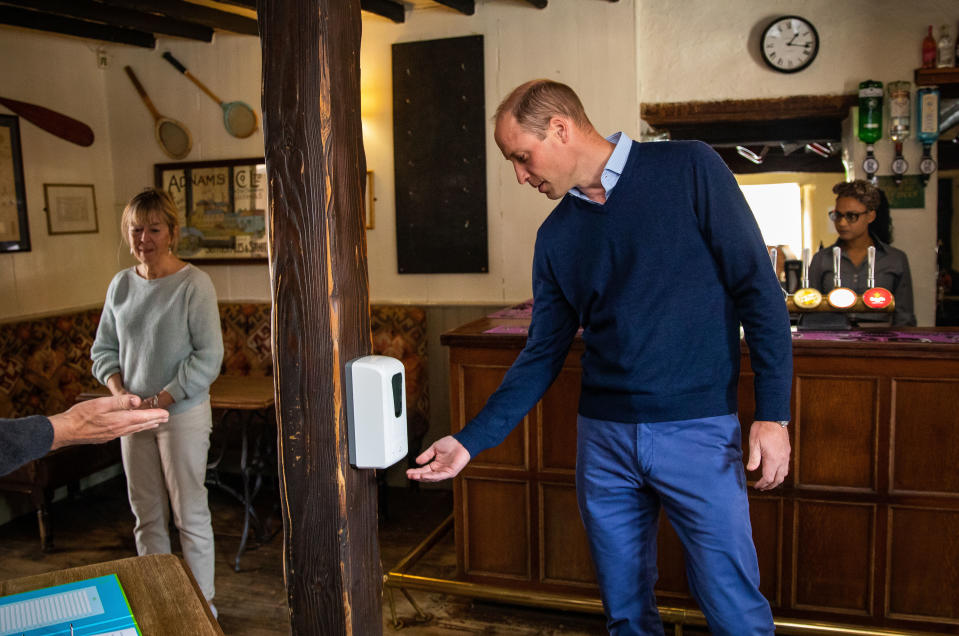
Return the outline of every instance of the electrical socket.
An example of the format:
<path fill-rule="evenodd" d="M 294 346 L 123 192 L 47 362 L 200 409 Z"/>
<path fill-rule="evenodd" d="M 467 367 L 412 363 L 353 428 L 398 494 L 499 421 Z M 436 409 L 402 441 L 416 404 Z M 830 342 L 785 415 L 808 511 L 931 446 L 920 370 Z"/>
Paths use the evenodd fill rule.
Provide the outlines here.
<path fill-rule="evenodd" d="M 108 68 L 110 60 L 109 56 L 104 48 L 99 48 L 96 50 L 97 68 L 104 69 Z"/>

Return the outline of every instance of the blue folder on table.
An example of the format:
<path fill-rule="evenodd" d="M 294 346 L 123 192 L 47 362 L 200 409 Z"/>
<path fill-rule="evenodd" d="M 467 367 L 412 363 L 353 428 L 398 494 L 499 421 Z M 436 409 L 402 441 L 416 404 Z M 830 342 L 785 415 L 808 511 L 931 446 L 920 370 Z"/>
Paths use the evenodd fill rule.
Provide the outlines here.
<path fill-rule="evenodd" d="M 142 636 L 117 575 L 109 575 L 7 596 L 0 597 L 0 636 L 51 636 L 55 635 L 92 636 Z"/>

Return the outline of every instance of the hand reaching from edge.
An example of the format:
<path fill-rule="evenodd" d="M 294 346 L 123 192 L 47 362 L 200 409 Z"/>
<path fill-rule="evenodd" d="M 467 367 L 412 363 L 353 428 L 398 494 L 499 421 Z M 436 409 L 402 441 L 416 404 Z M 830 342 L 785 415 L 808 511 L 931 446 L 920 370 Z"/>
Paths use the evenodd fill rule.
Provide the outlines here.
<path fill-rule="evenodd" d="M 471 458 L 470 454 L 462 444 L 452 436 L 446 436 L 436 441 L 415 459 L 420 468 L 407 469 L 407 477 L 411 480 L 429 482 L 436 482 L 455 477 L 467 464 Z"/>
<path fill-rule="evenodd" d="M 49 417 L 54 429 L 54 440 L 51 449 L 78 444 L 93 444 L 106 442 L 115 438 L 155 427 L 168 420 L 169 414 L 166 410 L 160 409 L 137 410 L 142 401 L 135 395 L 127 393 L 80 402 L 65 412 Z"/>

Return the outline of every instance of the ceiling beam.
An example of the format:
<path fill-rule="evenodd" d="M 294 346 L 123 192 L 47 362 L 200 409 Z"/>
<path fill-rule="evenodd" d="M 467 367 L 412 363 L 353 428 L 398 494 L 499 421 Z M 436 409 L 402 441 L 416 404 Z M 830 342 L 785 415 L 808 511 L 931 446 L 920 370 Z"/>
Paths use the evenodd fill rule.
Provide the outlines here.
<path fill-rule="evenodd" d="M 218 0 L 218 2 L 243 8 L 250 9 L 256 11 L 256 0 Z"/>
<path fill-rule="evenodd" d="M 548 3 L 548 0 L 525 0 L 530 4 L 539 9 L 543 9 L 547 7 Z"/>
<path fill-rule="evenodd" d="M 467 15 L 473 15 L 475 12 L 475 0 L 433 0 L 437 3 L 448 7 Z"/>
<path fill-rule="evenodd" d="M 131 29 L 112 27 L 36 11 L 32 11 L 0 4 L 0 23 L 15 26 L 91 39 L 126 44 L 148 48 L 155 48 L 155 39 L 151 33 Z"/>
<path fill-rule="evenodd" d="M 405 15 L 404 6 L 400 3 L 389 0 L 361 0 L 361 10 L 386 18 L 397 23 L 403 23 L 405 20 Z"/>
<path fill-rule="evenodd" d="M 212 42 L 213 29 L 201 25 L 146 13 L 130 9 L 109 6 L 89 0 L 0 0 L 1 4 L 14 5 L 61 16 L 102 23 L 106 26 L 129 28 L 149 33 L 168 35 L 207 42 Z"/>
<path fill-rule="evenodd" d="M 133 9 L 153 14 L 158 13 L 172 18 L 201 24 L 210 28 L 223 30 L 248 35 L 259 35 L 256 20 L 244 17 L 237 14 L 179 0 L 105 0 L 105 4 Z"/>

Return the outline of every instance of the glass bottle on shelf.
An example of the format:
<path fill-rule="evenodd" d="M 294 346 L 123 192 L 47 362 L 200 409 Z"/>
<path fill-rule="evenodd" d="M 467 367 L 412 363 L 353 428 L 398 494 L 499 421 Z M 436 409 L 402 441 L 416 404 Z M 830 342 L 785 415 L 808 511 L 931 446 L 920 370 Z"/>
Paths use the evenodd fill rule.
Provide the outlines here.
<path fill-rule="evenodd" d="M 950 34 L 950 29 L 948 25 L 942 25 L 937 48 L 937 68 L 950 68 L 954 66 L 955 60 L 955 52 L 954 43 Z"/>
<path fill-rule="evenodd" d="M 922 68 L 933 68 L 936 66 L 937 50 L 937 43 L 933 35 L 933 26 L 929 25 L 927 34 L 922 42 Z"/>
<path fill-rule="evenodd" d="M 880 165 L 874 155 L 874 143 L 882 137 L 883 85 L 881 81 L 867 80 L 859 83 L 858 137 L 866 146 L 866 157 L 863 162 L 862 167 L 868 180 L 874 181 Z"/>
<path fill-rule="evenodd" d="M 889 110 L 890 120 L 889 137 L 895 144 L 895 157 L 890 166 L 896 184 L 901 183 L 902 179 L 908 168 L 908 164 L 903 155 L 903 143 L 910 135 L 910 114 L 911 83 L 907 81 L 897 81 L 888 83 L 887 88 L 889 99 Z"/>

